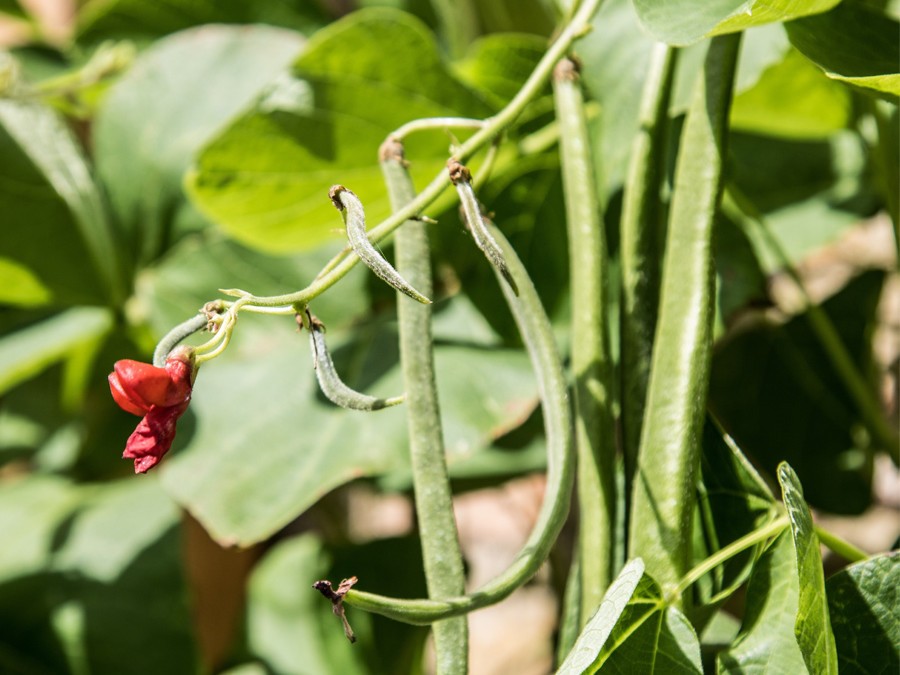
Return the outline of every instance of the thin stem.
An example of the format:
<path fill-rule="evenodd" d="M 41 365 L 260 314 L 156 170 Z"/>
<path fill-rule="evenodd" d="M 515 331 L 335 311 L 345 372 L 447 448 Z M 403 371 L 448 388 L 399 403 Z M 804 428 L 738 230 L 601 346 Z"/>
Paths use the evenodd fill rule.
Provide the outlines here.
<path fill-rule="evenodd" d="M 160 341 L 155 348 L 153 356 L 153 365 L 157 367 L 164 367 L 168 354 L 183 340 L 200 330 L 206 327 L 209 318 L 204 314 L 198 314 L 172 328 Z"/>
<path fill-rule="evenodd" d="M 814 525 L 815 532 L 822 544 L 848 561 L 853 563 L 868 559 L 870 556 L 859 548 L 830 532 L 817 525 Z"/>
<path fill-rule="evenodd" d="M 750 200 L 735 185 L 729 184 L 724 205 L 729 213 L 760 236 L 794 285 L 796 290 L 802 299 L 807 319 L 841 380 L 855 402 L 863 423 L 872 437 L 881 448 L 896 458 L 900 452 L 900 440 L 887 421 L 876 394 L 856 365 L 834 324 L 826 312 L 811 299 L 799 273 L 792 264 L 788 255 Z"/>
<path fill-rule="evenodd" d="M 426 624 L 462 614 L 499 602 L 530 579 L 545 561 L 566 519 L 569 509 L 574 471 L 574 458 L 566 380 L 550 324 L 539 297 L 521 261 L 500 231 L 495 228 L 491 233 L 500 245 L 519 290 L 518 297 L 498 274 L 498 280 L 522 336 L 536 375 L 542 407 L 547 447 L 547 483 L 543 502 L 535 525 L 523 548 L 506 570 L 483 587 L 468 595 L 442 599 L 401 600 L 354 590 L 345 595 L 345 603 L 400 621 L 416 624 Z"/>
<path fill-rule="evenodd" d="M 779 534 L 789 526 L 790 522 L 786 515 L 782 515 L 765 525 L 730 543 L 697 565 L 688 572 L 684 576 L 669 594 L 672 602 L 677 602 L 678 597 L 690 586 L 716 567 L 724 563 L 739 553 L 755 545 L 765 541 Z"/>
<path fill-rule="evenodd" d="M 572 300 L 571 368 L 574 380 L 576 448 L 578 467 L 577 479 L 580 526 L 578 554 L 580 561 L 581 586 L 580 625 L 585 625 L 600 604 L 620 565 L 612 558 L 616 518 L 615 437 L 612 409 L 612 371 L 607 330 L 608 298 L 608 256 L 602 217 L 603 207 L 598 194 L 582 93 L 576 63 L 564 58 L 557 67 L 554 78 L 554 94 L 560 131 L 560 147 L 569 241 L 570 281 Z"/>
<path fill-rule="evenodd" d="M 646 398 L 658 306 L 663 228 L 661 208 L 661 191 L 666 169 L 666 150 L 669 130 L 668 111 L 677 55 L 677 49 L 661 43 L 655 45 L 646 77 L 639 114 L 639 130 L 632 144 L 631 158 L 625 184 L 620 228 L 621 234 L 621 273 L 622 277 L 620 338 L 622 370 L 621 398 L 624 454 L 626 475 L 626 491 L 630 493 L 636 465 Z"/>
<path fill-rule="evenodd" d="M 431 0 L 432 7 L 439 18 L 441 32 L 450 53 L 455 59 L 463 56 L 470 45 L 479 34 L 479 24 L 475 0 Z"/>
<path fill-rule="evenodd" d="M 541 91 L 546 84 L 556 63 L 568 50 L 574 41 L 589 28 L 591 18 L 599 5 L 600 0 L 587 0 L 579 6 L 573 17 L 544 55 L 528 79 L 513 99 L 495 116 L 484 121 L 484 126 L 459 147 L 454 156 L 459 162 L 464 162 L 506 129 L 510 127 L 525 108 Z M 317 278 L 308 287 L 293 293 L 276 296 L 249 296 L 248 304 L 259 306 L 293 305 L 300 309 L 344 277 L 360 261 L 355 255 L 347 255 L 340 263 L 335 264 L 328 273 Z M 406 221 L 414 218 L 425 208 L 437 199 L 449 184 L 449 176 L 443 170 L 407 205 L 390 216 L 368 232 L 369 240 L 374 243 L 381 241 Z"/>
<path fill-rule="evenodd" d="M 388 136 L 402 142 L 409 135 L 415 132 L 430 130 L 442 130 L 454 128 L 479 129 L 485 125 L 485 121 L 480 119 L 456 117 L 434 117 L 414 120 L 402 125 Z"/>
<path fill-rule="evenodd" d="M 434 366 L 431 324 L 433 309 L 429 306 L 398 296 L 398 322 L 402 371 L 408 399 L 407 414 L 415 503 L 429 598 L 456 597 L 464 592 L 465 575 L 453 509 L 452 496 L 446 462 Z M 395 237 L 396 262 L 401 275 L 430 297 L 433 293 L 429 243 L 425 224 L 411 219 L 399 229 Z M 466 617 L 459 617 L 435 623 L 433 627 L 438 675 L 467 673 L 468 630 Z M 415 198 L 415 189 L 404 162 L 401 143 L 389 140 L 382 147 L 381 165 L 392 207 L 396 209 Z"/>
<path fill-rule="evenodd" d="M 869 100 L 872 114 L 876 122 L 878 133 L 878 141 L 877 146 L 874 150 L 875 162 L 881 178 L 881 186 L 887 210 L 893 224 L 895 252 L 898 260 L 900 260 L 900 202 L 900 194 L 898 194 L 898 185 L 900 185 L 900 171 L 897 148 L 898 138 L 897 129 L 882 106 L 882 102 L 875 100 Z"/>

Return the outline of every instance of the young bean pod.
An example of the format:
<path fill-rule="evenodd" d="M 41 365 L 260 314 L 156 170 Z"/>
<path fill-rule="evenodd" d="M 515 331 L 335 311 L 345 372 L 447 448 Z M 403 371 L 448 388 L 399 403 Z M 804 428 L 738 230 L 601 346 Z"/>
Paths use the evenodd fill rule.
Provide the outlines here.
<path fill-rule="evenodd" d="M 383 399 L 360 393 L 346 385 L 339 377 L 329 353 L 324 337 L 324 326 L 318 319 L 310 315 L 307 324 L 310 336 L 310 345 L 318 382 L 323 393 L 329 400 L 342 408 L 361 411 L 373 411 L 396 405 L 404 401 L 404 395 Z M 297 316 L 298 325 L 303 325 L 302 317 Z"/>
<path fill-rule="evenodd" d="M 341 185 L 334 185 L 329 192 L 329 196 L 344 218 L 349 242 L 355 253 L 377 276 L 400 292 L 415 300 L 424 304 L 430 304 L 431 300 L 413 288 L 375 248 L 369 240 L 366 231 L 365 215 L 361 201 L 354 193 Z"/>
<path fill-rule="evenodd" d="M 448 162 L 448 171 L 450 179 L 456 188 L 460 198 L 461 204 L 469 230 L 476 244 L 483 252 L 491 264 L 495 266 L 517 296 L 518 288 L 509 270 L 507 263 L 499 246 L 491 234 L 484 220 L 481 209 L 471 184 L 471 175 L 468 169 L 458 161 L 451 158 Z"/>

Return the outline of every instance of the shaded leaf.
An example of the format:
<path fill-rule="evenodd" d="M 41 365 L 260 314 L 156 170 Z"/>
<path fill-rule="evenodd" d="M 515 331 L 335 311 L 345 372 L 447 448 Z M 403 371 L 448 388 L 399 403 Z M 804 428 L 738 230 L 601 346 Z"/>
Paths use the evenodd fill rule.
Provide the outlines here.
<path fill-rule="evenodd" d="M 825 11 L 834 6 L 839 0 L 714 0 L 678 0 L 662 3 L 651 0 L 635 0 L 635 6 L 644 26 L 659 40 L 674 45 L 686 45 L 707 37 L 741 31 L 751 27 L 774 22 L 787 21 L 798 17 Z"/>
<path fill-rule="evenodd" d="M 63 121 L 52 110 L 36 103 L 0 99 L 0 209 L 5 217 L 0 233 L 0 249 L 5 257 L 26 268 L 52 295 L 53 305 L 60 306 L 82 303 L 116 302 L 124 298 L 121 262 L 100 196 L 85 158 Z"/>
<path fill-rule="evenodd" d="M 900 49 L 897 42 L 897 36 L 900 31 L 900 22 L 864 3 L 847 0 L 826 13 L 787 23 L 786 28 L 794 46 L 823 70 L 828 77 L 870 90 L 895 97 L 900 96 Z"/>
<path fill-rule="evenodd" d="M 547 40 L 536 36 L 521 34 L 495 34 L 486 36 L 473 43 L 464 59 L 454 65 L 454 70 L 465 83 L 481 92 L 494 107 L 500 108 L 511 100 L 531 73 L 546 50 Z"/>
<path fill-rule="evenodd" d="M 572 649 L 557 671 L 557 675 L 580 675 L 588 671 L 597 658 L 643 576 L 644 568 L 643 562 L 638 558 L 630 561 L 624 566 L 606 592 L 600 605 L 579 636 Z"/>
<path fill-rule="evenodd" d="M 900 642 L 900 553 L 894 552 L 860 562 L 841 571 L 826 580 L 829 610 L 836 643 L 839 669 L 842 674 L 869 673 L 895 673 L 900 667 L 900 655 L 897 648 Z"/>
<path fill-rule="evenodd" d="M 795 555 L 790 534 L 786 531 L 779 535 L 754 565 L 747 593 L 746 607 L 740 634 L 733 644 L 717 656 L 717 672 L 747 675 L 796 675 L 808 672 L 794 633 L 794 626 L 797 614 L 799 586 Z"/>
<path fill-rule="evenodd" d="M 794 630 L 804 660 L 810 672 L 823 675 L 838 674 L 836 647 L 830 621 L 818 538 L 814 532 L 812 518 L 797 477 L 790 465 L 783 461 L 778 468 L 778 476 L 791 525 L 799 582 L 798 607 Z"/>
<path fill-rule="evenodd" d="M 283 541 L 269 552 L 255 568 L 249 582 L 247 613 L 248 646 L 252 654 L 262 658 L 276 672 L 286 675 L 312 673 L 354 674 L 368 672 L 359 646 L 351 645 L 342 632 L 338 618 L 331 615 L 331 605 L 311 589 L 312 582 L 326 576 L 328 570 L 326 555 L 315 536 L 308 534 Z M 354 631 L 359 633 L 361 625 L 354 621 Z"/>
<path fill-rule="evenodd" d="M 54 363 L 72 355 L 84 346 L 102 340 L 113 326 L 113 316 L 108 309 L 82 307 L 68 310 L 48 319 L 0 338 L 0 393 L 5 392 L 39 373 Z"/>
<path fill-rule="evenodd" d="M 29 268 L 11 259 L 0 257 L 0 305 L 6 304 L 24 307 L 35 307 L 48 304 L 52 298 L 52 293 Z"/>
<path fill-rule="evenodd" d="M 162 39 L 139 57 L 132 68 L 109 90 L 97 117 L 94 133 L 98 171 L 106 185 L 114 212 L 144 262 L 161 254 L 178 234 L 172 231 L 177 222 L 192 218 L 182 190 L 182 179 L 195 151 L 256 97 L 260 90 L 291 62 L 301 48 L 302 38 L 294 32 L 263 26 L 206 26 Z"/>
<path fill-rule="evenodd" d="M 388 133 L 411 119 L 435 116 L 484 116 L 489 110 L 478 97 L 452 77 L 439 55 L 433 36 L 417 19 L 397 11 L 372 9 L 357 12 L 318 31 L 294 66 L 293 76 L 282 78 L 265 92 L 253 109 L 238 119 L 205 147 L 187 181 L 193 200 L 204 213 L 242 243 L 271 253 L 311 248 L 329 239 L 342 223 L 327 195 L 330 186 L 341 182 L 361 197 L 370 227 L 389 214 L 390 209 L 377 160 L 377 149 Z M 433 177 L 444 165 L 447 143 L 442 134 L 417 135 L 409 154 L 434 161 L 414 161 L 411 171 L 416 180 Z"/>
<path fill-rule="evenodd" d="M 764 470 L 774 475 L 778 462 L 786 458 L 804 478 L 807 497 L 817 507 L 836 512 L 859 513 L 870 501 L 870 473 L 863 449 L 858 446 L 853 430 L 859 418 L 853 401 L 813 332 L 806 315 L 798 315 L 783 325 L 763 316 L 751 322 L 719 344 L 714 355 L 710 384 L 710 407 L 731 437 Z M 852 281 L 840 292 L 822 304 L 858 366 L 865 372 L 871 356 L 867 336 L 881 289 L 883 272 L 869 271 Z"/>

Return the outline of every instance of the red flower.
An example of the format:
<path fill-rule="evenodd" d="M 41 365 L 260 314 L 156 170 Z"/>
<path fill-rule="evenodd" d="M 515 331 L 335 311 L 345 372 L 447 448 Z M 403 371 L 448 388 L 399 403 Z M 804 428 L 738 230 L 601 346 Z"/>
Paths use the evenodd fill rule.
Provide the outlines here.
<path fill-rule="evenodd" d="M 136 473 L 144 473 L 157 464 L 170 448 L 175 436 L 177 419 L 186 411 L 190 400 L 195 371 L 193 351 L 188 348 L 178 348 L 170 354 L 162 368 L 131 360 L 120 360 L 115 363 L 114 370 L 108 378 L 113 398 L 122 409 L 136 415 L 144 415 L 142 420 L 127 441 L 123 457 L 133 459 Z"/>

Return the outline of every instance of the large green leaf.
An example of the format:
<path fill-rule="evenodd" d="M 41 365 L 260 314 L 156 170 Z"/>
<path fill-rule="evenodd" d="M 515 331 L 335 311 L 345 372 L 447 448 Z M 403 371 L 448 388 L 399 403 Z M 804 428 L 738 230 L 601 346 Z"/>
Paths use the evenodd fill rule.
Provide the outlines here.
<path fill-rule="evenodd" d="M 794 546 L 799 583 L 798 604 L 794 630 L 804 660 L 810 672 L 820 675 L 837 675 L 838 667 L 835 640 L 832 632 L 825 589 L 823 569 L 818 538 L 814 532 L 812 517 L 803 496 L 802 488 L 793 469 L 786 462 L 778 466 L 778 480 L 781 485 L 784 501 L 790 520 L 790 527 Z"/>
<path fill-rule="evenodd" d="M 216 23 L 245 24 L 259 23 L 287 27 L 307 33 L 322 25 L 325 19 L 318 3 L 294 0 L 288 3 L 283 0 L 256 0 L 249 2 L 242 0 L 155 0 L 151 3 L 144 0 L 89 0 L 84 3 L 77 17 L 77 41 L 84 43 L 92 43 L 107 39 L 131 39 L 141 42 L 195 26 Z"/>
<path fill-rule="evenodd" d="M 292 321 L 284 321 L 255 336 L 241 335 L 244 345 L 203 369 L 194 389 L 192 409 L 196 417 L 195 429 L 184 419 L 180 436 L 189 438 L 187 448 L 164 467 L 163 484 L 222 542 L 246 544 L 266 538 L 296 517 L 329 490 L 354 478 L 374 475 L 406 465 L 406 423 L 402 406 L 368 414 L 336 408 L 317 391 L 306 335 L 298 336 Z M 449 463 L 468 457 L 526 417 L 535 404 L 536 391 L 526 356 L 518 351 L 465 347 L 448 344 L 437 347 L 435 357 Z M 351 343 L 346 332 L 329 330 L 330 346 L 339 372 L 354 387 L 380 397 L 399 394 L 402 380 L 396 362 L 396 338 L 391 330 L 365 330 Z"/>
<path fill-rule="evenodd" d="M 746 608 L 740 634 L 732 646 L 717 656 L 718 672 L 745 675 L 799 675 L 808 672 L 794 633 L 794 625 L 797 613 L 799 588 L 795 554 L 790 534 L 784 531 L 755 563 L 747 592 Z"/>
<path fill-rule="evenodd" d="M 895 552 L 874 557 L 849 567 L 826 580 L 830 616 L 838 653 L 838 665 L 842 674 L 895 673 L 900 669 L 900 655 L 897 650 L 900 642 L 900 554 Z"/>
<path fill-rule="evenodd" d="M 520 34 L 495 34 L 481 38 L 473 44 L 463 60 L 455 64 L 454 68 L 459 77 L 472 87 L 478 89 L 495 107 L 501 107 L 511 100 L 537 64 L 546 49 L 546 40 L 536 36 Z"/>
<path fill-rule="evenodd" d="M 268 89 L 253 109 L 233 123 L 203 149 L 187 182 L 197 207 L 239 241 L 265 251 L 280 252 L 309 248 L 333 237 L 341 219 L 326 195 L 330 186 L 339 182 L 356 192 L 364 204 L 370 225 L 385 217 L 390 210 L 377 159 L 377 149 L 388 133 L 405 122 L 422 117 L 457 115 L 480 118 L 490 111 L 477 96 L 454 79 L 441 59 L 431 33 L 414 17 L 391 10 L 362 10 L 318 31 L 294 66 L 293 77 L 285 77 Z M 417 180 L 433 177 L 444 165 L 447 141 L 443 134 L 426 134 L 411 138 L 408 150 L 416 160 L 410 169 Z"/>
<path fill-rule="evenodd" d="M 900 53 L 898 49 L 897 36 L 900 31 L 900 22 L 878 11 L 864 2 L 846 0 L 827 13 L 790 22 L 786 26 L 791 41 L 801 52 L 819 66 L 828 77 L 894 97 L 900 96 Z"/>
<path fill-rule="evenodd" d="M 798 17 L 825 11 L 834 6 L 840 0 L 672 0 L 668 2 L 659 2 L 655 0 L 635 0 L 636 9 L 644 26 L 659 40 L 674 45 L 686 45 L 707 37 L 745 30 L 752 27 L 774 22 L 787 21 Z"/>
<path fill-rule="evenodd" d="M 183 194 L 182 179 L 195 151 L 229 120 L 248 105 L 263 88 L 296 57 L 302 45 L 302 37 L 290 31 L 263 26 L 206 26 L 165 38 L 145 52 L 109 92 L 98 115 L 94 130 L 97 166 L 119 221 L 138 248 L 142 262 L 159 256 L 175 236 L 171 229 L 193 216 Z"/>
<path fill-rule="evenodd" d="M 160 490 L 156 480 L 131 480 L 101 487 L 78 488 L 60 479 L 29 477 L 0 491 L 0 513 L 10 513 L 13 520 L 3 528 L 7 543 L 0 561 L 0 664 L 9 665 L 8 658 L 32 665 L 31 669 L 8 672 L 100 673 L 145 674 L 195 672 L 197 655 L 180 564 L 181 541 L 177 528 L 179 513 L 172 501 Z"/>
<path fill-rule="evenodd" d="M 26 380 L 36 375 L 54 363 L 71 356 L 86 345 L 95 344 L 106 336 L 113 326 L 113 316 L 109 310 L 98 308 L 79 307 L 71 309 L 50 318 L 4 336 L 0 337 L 0 393 L 4 393 Z"/>
<path fill-rule="evenodd" d="M 254 569 L 248 585 L 247 618 L 248 647 L 252 653 L 261 658 L 277 673 L 302 675 L 308 673 L 351 675 L 368 672 L 359 645 L 351 645 L 342 632 L 338 618 L 331 615 L 329 603 L 311 588 L 313 581 L 325 577 L 328 569 L 326 556 L 321 544 L 312 534 L 286 540 L 270 551 Z M 358 622 L 353 628 L 358 632 L 360 628 Z"/>
<path fill-rule="evenodd" d="M 674 607 L 668 606 L 657 583 L 645 573 L 640 580 L 612 632 L 606 640 L 598 658 L 587 672 L 620 673 L 624 675 L 631 673 L 662 674 L 673 673 L 702 673 L 699 640 L 690 623 L 683 613 Z"/>
<path fill-rule="evenodd" d="M 100 196 L 83 153 L 61 119 L 51 110 L 37 103 L 0 99 L 0 210 L 3 214 L 3 225 L 0 229 L 0 255 L 22 267 L 51 294 L 50 303 L 59 306 L 81 303 L 104 303 L 121 301 L 124 293 L 120 256 L 114 245 L 112 234 Z"/>
<path fill-rule="evenodd" d="M 643 563 L 638 557 L 626 564 L 606 592 L 600 605 L 583 630 L 572 649 L 557 671 L 557 675 L 578 675 L 589 672 L 640 582 L 644 571 Z"/>
<path fill-rule="evenodd" d="M 803 477 L 809 502 L 829 511 L 856 513 L 865 508 L 870 499 L 870 473 L 869 464 L 853 430 L 859 418 L 853 401 L 813 332 L 806 315 L 800 315 L 783 324 L 761 317 L 727 338 L 716 348 L 710 382 L 710 406 L 724 427 L 746 453 L 755 459 L 764 470 L 774 474 L 778 462 L 786 458 Z M 879 297 L 883 276 L 882 272 L 870 271 L 860 276 L 823 305 L 856 363 L 865 373 L 870 361 L 870 347 L 866 338 Z"/>
<path fill-rule="evenodd" d="M 783 60 L 767 69 L 755 86 L 736 96 L 732 109 L 731 122 L 733 129 L 789 138 L 808 139 L 821 139 L 848 126 L 851 112 L 851 102 L 849 93 L 846 88 L 828 79 L 795 49 L 788 51 Z"/>

